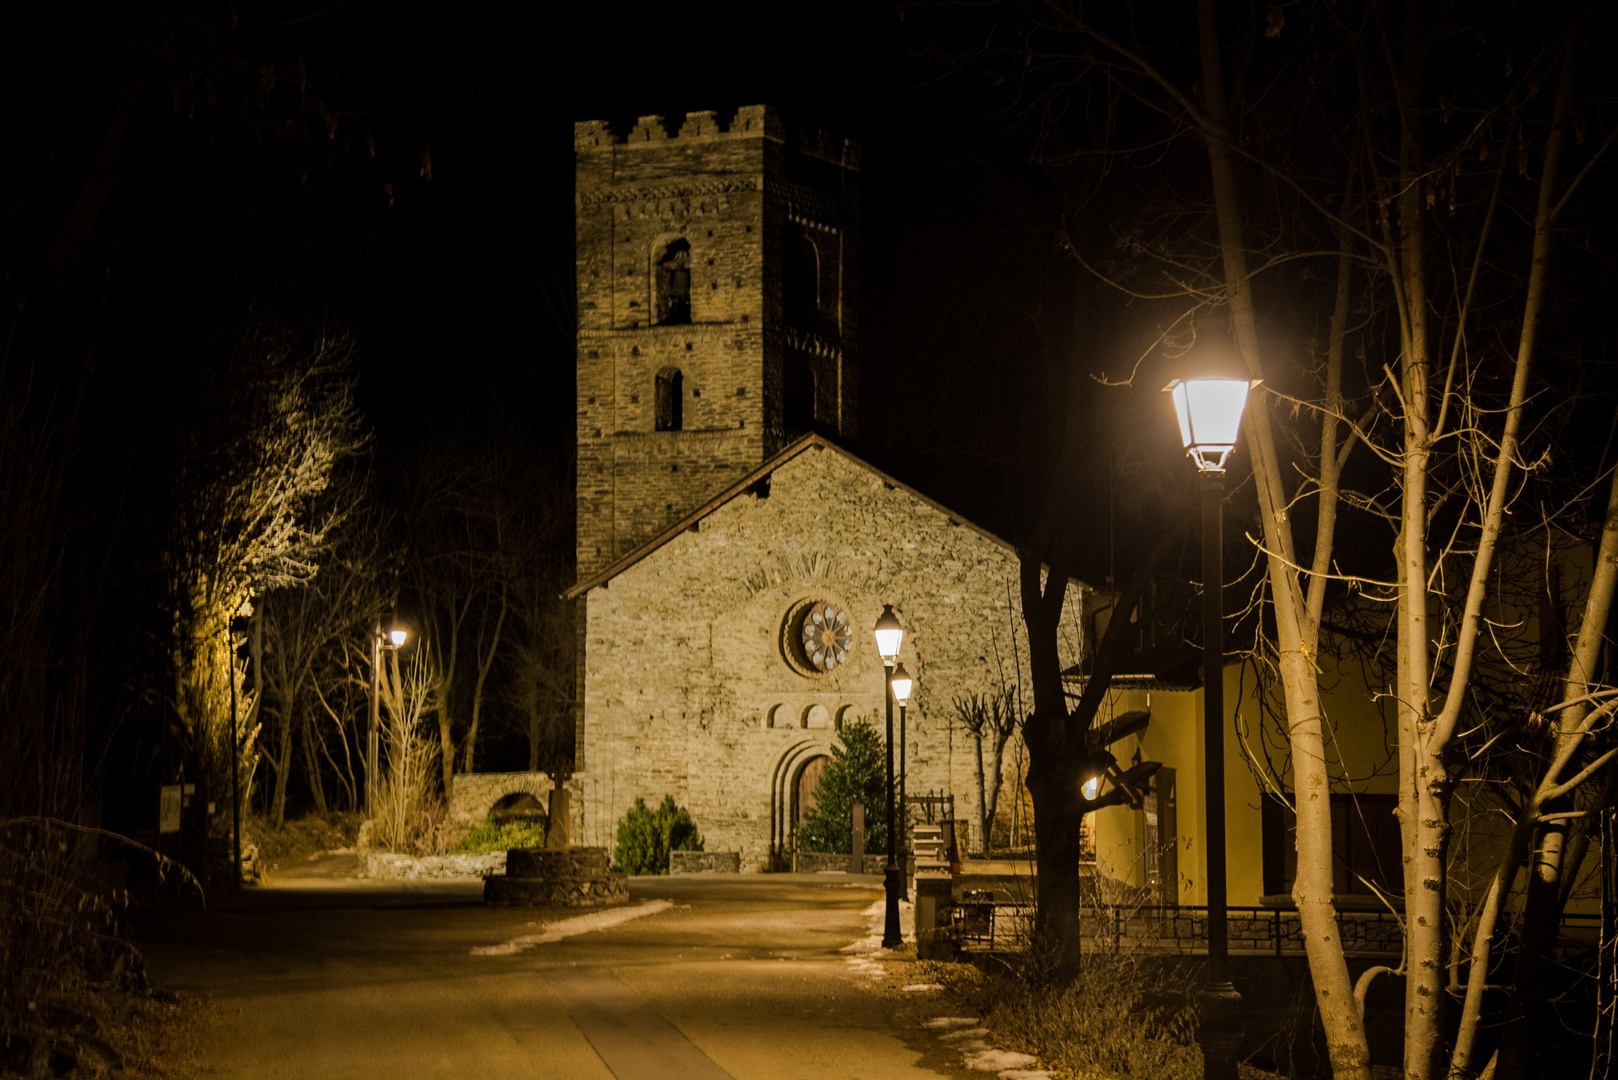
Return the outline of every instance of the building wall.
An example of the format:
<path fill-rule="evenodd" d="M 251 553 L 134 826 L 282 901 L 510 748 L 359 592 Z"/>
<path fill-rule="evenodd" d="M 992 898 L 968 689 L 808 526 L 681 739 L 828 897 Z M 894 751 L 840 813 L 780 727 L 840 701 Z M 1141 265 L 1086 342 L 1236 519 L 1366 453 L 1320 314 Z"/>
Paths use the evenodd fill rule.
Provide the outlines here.
<path fill-rule="evenodd" d="M 907 628 L 901 659 L 917 683 L 908 718 L 909 792 L 953 792 L 958 816 L 976 819 L 975 759 L 970 736 L 953 721 L 952 698 L 1014 682 L 1028 653 L 1017 595 L 1017 562 L 1013 552 L 833 449 L 810 447 L 775 470 L 766 488 L 738 497 L 587 596 L 587 656 L 584 680 L 583 771 L 577 775 L 585 800 L 585 843 L 611 846 L 616 823 L 638 795 L 651 803 L 670 793 L 693 813 L 711 850 L 740 850 L 745 870 L 758 870 L 786 841 L 783 793 L 802 764 L 817 753 L 829 753 L 840 721 L 860 716 L 881 719 L 884 674 L 870 631 L 886 603 L 892 604 Z M 805 675 L 785 659 L 782 626 L 801 601 L 825 599 L 849 611 L 854 629 L 850 661 L 828 674 Z M 1069 601 L 1074 614 L 1062 643 L 1066 663 L 1079 655 L 1084 589 L 1074 583 Z"/>
<path fill-rule="evenodd" d="M 597 121 L 576 124 L 577 436 L 577 571 L 585 579 L 648 540 L 785 445 L 789 365 L 800 362 L 815 374 L 815 420 L 831 431 L 852 435 L 858 371 L 854 359 L 857 235 L 857 144 L 788 133 L 772 108 L 750 105 L 723 126 L 711 112 L 689 113 L 673 132 L 660 116 L 643 117 L 626 138 Z M 658 324 L 656 263 L 674 239 L 690 245 L 690 322 Z M 673 369 L 683 375 L 681 430 L 655 431 L 655 377 Z M 813 274 L 790 273 L 789 254 L 812 249 Z M 788 277 L 813 300 L 789 303 L 782 289 Z"/>

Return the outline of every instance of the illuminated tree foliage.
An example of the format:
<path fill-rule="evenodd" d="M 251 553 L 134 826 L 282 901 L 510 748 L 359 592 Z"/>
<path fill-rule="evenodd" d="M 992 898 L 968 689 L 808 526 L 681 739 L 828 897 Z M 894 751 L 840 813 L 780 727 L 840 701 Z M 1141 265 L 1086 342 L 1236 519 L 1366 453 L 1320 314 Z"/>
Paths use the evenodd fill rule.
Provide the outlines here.
<path fill-rule="evenodd" d="M 809 852 L 852 853 L 852 806 L 857 803 L 864 804 L 864 843 L 866 852 L 880 852 L 886 850 L 886 787 L 885 746 L 875 723 L 865 720 L 845 722 L 832 749 L 832 760 L 827 765 L 815 793 L 816 804 L 799 821 L 796 833 L 798 849 Z"/>

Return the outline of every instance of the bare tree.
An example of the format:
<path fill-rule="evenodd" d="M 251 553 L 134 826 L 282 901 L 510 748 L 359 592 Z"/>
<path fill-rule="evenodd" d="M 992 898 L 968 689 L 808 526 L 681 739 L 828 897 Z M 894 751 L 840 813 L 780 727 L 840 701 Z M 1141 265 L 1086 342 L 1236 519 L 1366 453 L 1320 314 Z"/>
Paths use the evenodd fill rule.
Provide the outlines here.
<path fill-rule="evenodd" d="M 1046 151 L 1071 114 L 1094 119 L 1088 148 L 1063 147 L 1070 159 L 1129 160 L 1160 178 L 1116 232 L 1111 258 L 1084 242 L 1069 246 L 1085 270 L 1145 305 L 1177 306 L 1159 343 L 1183 353 L 1194 334 L 1227 348 L 1263 386 L 1244 424 L 1258 506 L 1256 539 L 1267 582 L 1269 657 L 1283 690 L 1299 864 L 1293 890 L 1336 1076 L 1370 1075 L 1362 1007 L 1369 980 L 1351 981 L 1335 929 L 1327 719 L 1316 661 L 1330 594 L 1371 597 L 1387 605 L 1404 873 L 1405 1076 L 1428 1077 L 1442 1069 L 1447 877 L 1453 784 L 1483 765 L 1463 736 L 1479 728 L 1474 686 L 1494 650 L 1484 610 L 1497 608 L 1497 552 L 1512 539 L 1511 513 L 1551 478 L 1548 419 L 1571 407 L 1577 347 L 1545 316 L 1551 304 L 1572 305 L 1578 291 L 1551 296 L 1553 255 L 1615 133 L 1581 141 L 1592 93 L 1578 78 L 1584 10 L 1562 6 L 1527 17 L 1494 8 L 1463 28 L 1456 11 L 1414 3 L 1230 10 L 1199 0 L 1195 25 L 1152 23 L 1135 8 L 1114 12 L 1062 3 L 1006 9 L 972 57 L 1014 88 Z M 1323 361 L 1309 370 L 1263 324 L 1291 321 L 1295 307 L 1313 311 L 1326 336 Z M 1560 824 L 1548 821 L 1531 893 L 1543 897 L 1533 932 L 1553 934 Z M 1368 559 L 1338 534 L 1344 509 L 1385 528 L 1391 561 Z M 1522 817 L 1598 765 L 1552 754 Z M 1587 743 L 1593 713 L 1571 704 L 1555 712 L 1562 745 Z M 1346 490 L 1341 482 L 1355 448 L 1367 491 Z M 1588 700 L 1589 668 L 1564 680 Z M 1466 1069 L 1471 1050 L 1457 1046 L 1450 1063 Z M 1348 358 L 1360 362 L 1356 389 L 1348 390 Z M 1553 505 L 1565 521 L 1580 499 Z M 1597 588 L 1583 602 L 1605 611 Z"/>
<path fill-rule="evenodd" d="M 319 506 L 337 463 L 364 444 L 345 371 L 351 348 L 345 339 L 325 337 L 305 342 L 290 334 L 259 332 L 241 343 L 232 368 L 231 389 L 216 401 L 238 433 L 229 453 L 217 453 L 213 441 L 202 442 L 180 463 L 191 493 L 175 526 L 169 571 L 175 607 L 172 651 L 173 707 L 192 746 L 208 791 L 223 792 L 230 758 L 227 632 L 230 621 L 257 594 L 305 585 L 316 577 L 329 532 L 341 521 L 341 512 Z"/>
<path fill-rule="evenodd" d="M 979 822 L 982 847 L 985 852 L 989 851 L 1002 778 L 1004 749 L 1009 740 L 1022 726 L 1014 707 L 1015 701 L 1013 692 L 1005 688 L 987 693 L 954 697 L 953 702 L 957 720 L 974 737 L 976 782 L 978 791 Z M 984 757 L 986 743 L 989 749 L 987 762 Z"/>

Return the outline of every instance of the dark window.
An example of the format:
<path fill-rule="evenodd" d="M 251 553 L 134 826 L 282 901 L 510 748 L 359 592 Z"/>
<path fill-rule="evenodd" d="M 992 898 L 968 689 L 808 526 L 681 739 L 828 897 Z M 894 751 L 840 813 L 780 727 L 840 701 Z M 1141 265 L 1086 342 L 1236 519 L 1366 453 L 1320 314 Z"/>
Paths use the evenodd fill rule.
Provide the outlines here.
<path fill-rule="evenodd" d="M 784 420 L 785 432 L 788 438 L 805 433 L 813 429 L 816 418 L 816 383 L 814 374 L 802 358 L 788 357 L 784 377 Z"/>
<path fill-rule="evenodd" d="M 1153 776 L 1150 788 L 1143 799 L 1141 815 L 1143 874 L 1144 883 L 1151 893 L 1150 903 L 1168 906 L 1179 905 L 1179 891 L 1177 812 L 1174 769 L 1163 767 Z"/>
<path fill-rule="evenodd" d="M 812 330 L 818 328 L 820 313 L 820 295 L 821 281 L 819 252 L 814 243 L 807 235 L 800 233 L 788 239 L 783 275 L 784 311 L 787 323 L 799 329 Z"/>
<path fill-rule="evenodd" d="M 655 390 L 655 431 L 677 431 L 683 428 L 683 374 L 677 369 L 666 369 L 657 375 Z"/>
<path fill-rule="evenodd" d="M 657 322 L 663 324 L 687 324 L 691 322 L 690 294 L 691 290 L 691 253 L 688 241 L 679 239 L 668 244 L 659 258 L 656 267 Z"/>
<path fill-rule="evenodd" d="M 1331 794 L 1333 849 L 1333 894 L 1374 896 L 1377 889 L 1398 893 L 1402 891 L 1402 843 L 1396 811 L 1396 795 Z M 1277 799 L 1266 796 L 1261 809 L 1263 888 L 1265 895 L 1290 895 L 1296 872 L 1296 825 L 1294 811 Z"/>

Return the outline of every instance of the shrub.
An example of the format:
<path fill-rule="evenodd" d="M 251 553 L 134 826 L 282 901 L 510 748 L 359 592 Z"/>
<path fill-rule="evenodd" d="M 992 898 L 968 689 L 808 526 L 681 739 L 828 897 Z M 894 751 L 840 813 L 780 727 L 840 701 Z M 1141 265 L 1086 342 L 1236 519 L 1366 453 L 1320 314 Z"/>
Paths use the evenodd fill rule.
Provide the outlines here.
<path fill-rule="evenodd" d="M 865 805 L 865 851 L 872 852 L 885 850 L 886 838 L 883 810 L 886 796 L 885 749 L 881 735 L 870 721 L 862 720 L 844 725 L 816 792 L 816 806 L 800 820 L 796 835 L 799 850 L 810 852 L 852 853 L 852 807 L 856 802 Z"/>
<path fill-rule="evenodd" d="M 539 822 L 520 820 L 496 822 L 487 817 L 472 829 L 457 847 L 458 853 L 479 854 L 519 848 L 544 847 L 546 826 Z"/>
<path fill-rule="evenodd" d="M 964 964 L 930 965 L 928 971 L 979 1008 L 984 1023 L 1010 1048 L 1039 1055 L 1044 1065 L 1080 1080 L 1198 1080 L 1203 1074 L 1202 1054 L 1194 1041 L 1196 1014 L 1189 990 L 1200 983 L 1190 964 L 1180 958 L 1103 954 L 1085 955 L 1079 977 L 1063 988 L 1049 980 L 1054 965 L 1043 962 L 1038 945 L 1007 973 L 985 973 Z"/>
<path fill-rule="evenodd" d="M 696 825 L 686 810 L 676 805 L 672 795 L 665 795 L 657 810 L 650 810 L 642 798 L 637 797 L 633 805 L 618 825 L 614 863 L 617 870 L 630 874 L 667 874 L 670 850 L 697 851 L 703 850 L 703 841 Z"/>

